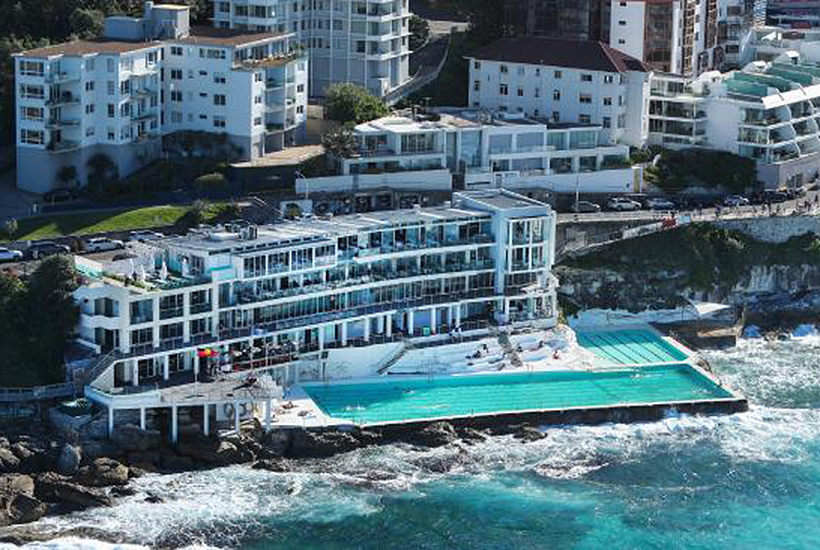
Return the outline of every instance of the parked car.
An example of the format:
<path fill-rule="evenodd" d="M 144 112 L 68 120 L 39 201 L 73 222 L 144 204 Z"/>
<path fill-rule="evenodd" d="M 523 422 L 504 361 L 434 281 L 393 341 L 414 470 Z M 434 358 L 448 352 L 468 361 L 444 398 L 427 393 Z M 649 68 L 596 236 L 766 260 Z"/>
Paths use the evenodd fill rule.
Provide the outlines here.
<path fill-rule="evenodd" d="M 22 260 L 23 256 L 21 251 L 5 248 L 0 247 L 0 262 L 17 261 Z"/>
<path fill-rule="evenodd" d="M 71 252 L 70 248 L 68 246 L 59 244 L 49 241 L 41 241 L 32 244 L 27 251 L 32 259 L 37 259 L 58 254 L 67 254 Z"/>
<path fill-rule="evenodd" d="M 657 210 L 672 211 L 677 210 L 677 206 L 673 202 L 669 200 L 664 198 L 657 197 L 655 198 L 650 198 L 646 200 L 646 207 L 651 210 Z"/>
<path fill-rule="evenodd" d="M 124 249 L 126 245 L 120 240 L 101 237 L 99 238 L 92 238 L 85 241 L 84 246 L 84 250 L 87 252 L 100 252 L 113 250 Z"/>
<path fill-rule="evenodd" d="M 67 188 L 60 188 L 49 191 L 43 194 L 42 198 L 44 203 L 52 204 L 58 202 L 62 202 L 71 200 L 75 198 L 75 193 L 71 190 Z"/>
<path fill-rule="evenodd" d="M 633 211 L 641 209 L 641 204 L 633 200 L 622 197 L 612 197 L 607 203 L 607 208 L 611 210 L 620 211 Z"/>
<path fill-rule="evenodd" d="M 789 199 L 788 195 L 785 192 L 768 190 L 764 191 L 760 194 L 760 202 L 765 204 L 766 203 L 782 203 L 788 201 Z"/>
<path fill-rule="evenodd" d="M 129 235 L 129 241 L 144 242 L 159 239 L 164 237 L 164 234 L 149 230 L 138 230 L 132 231 Z"/>
<path fill-rule="evenodd" d="M 596 213 L 601 211 L 601 207 L 597 204 L 589 201 L 578 201 L 572 203 L 570 210 L 575 213 Z"/>
<path fill-rule="evenodd" d="M 750 200 L 745 197 L 738 195 L 728 195 L 723 200 L 723 205 L 728 207 L 747 206 L 750 204 Z"/>

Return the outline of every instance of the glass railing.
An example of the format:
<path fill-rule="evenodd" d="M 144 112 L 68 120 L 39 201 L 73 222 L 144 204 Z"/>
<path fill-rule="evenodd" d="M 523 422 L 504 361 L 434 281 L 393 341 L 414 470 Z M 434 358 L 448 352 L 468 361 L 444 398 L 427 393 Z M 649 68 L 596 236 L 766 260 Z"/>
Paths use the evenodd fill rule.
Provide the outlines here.
<path fill-rule="evenodd" d="M 208 312 L 212 311 L 213 307 L 213 304 L 209 302 L 210 303 L 190 304 L 190 313 L 193 314 Z"/>
<path fill-rule="evenodd" d="M 170 318 L 179 317 L 183 315 L 183 307 L 177 307 L 173 308 L 160 309 L 159 311 L 161 320 Z"/>

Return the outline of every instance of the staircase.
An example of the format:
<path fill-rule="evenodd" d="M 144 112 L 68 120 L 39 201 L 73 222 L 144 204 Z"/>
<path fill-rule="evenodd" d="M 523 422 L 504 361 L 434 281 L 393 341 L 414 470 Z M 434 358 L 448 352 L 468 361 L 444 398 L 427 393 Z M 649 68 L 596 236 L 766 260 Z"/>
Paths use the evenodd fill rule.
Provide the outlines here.
<path fill-rule="evenodd" d="M 75 376 L 75 383 L 80 389 L 85 386 L 89 385 L 106 371 L 116 359 L 116 354 L 113 349 L 106 354 L 102 356 L 91 366 L 83 370 L 84 371 Z"/>
<path fill-rule="evenodd" d="M 251 217 L 257 223 L 262 224 L 269 223 L 279 217 L 281 213 L 278 208 L 258 196 L 254 195 L 249 198 L 249 200 L 253 213 L 247 217 Z"/>
<path fill-rule="evenodd" d="M 385 374 L 393 366 L 407 354 L 411 350 L 416 348 L 409 339 L 405 338 L 404 337 L 403 342 L 404 345 L 400 348 L 398 352 L 393 355 L 383 366 L 378 369 L 377 374 Z"/>
<path fill-rule="evenodd" d="M 494 332 L 500 345 L 504 351 L 506 356 L 510 358 L 511 364 L 517 368 L 522 368 L 524 364 L 517 351 L 513 347 L 506 332 L 501 332 L 496 329 L 490 332 Z"/>

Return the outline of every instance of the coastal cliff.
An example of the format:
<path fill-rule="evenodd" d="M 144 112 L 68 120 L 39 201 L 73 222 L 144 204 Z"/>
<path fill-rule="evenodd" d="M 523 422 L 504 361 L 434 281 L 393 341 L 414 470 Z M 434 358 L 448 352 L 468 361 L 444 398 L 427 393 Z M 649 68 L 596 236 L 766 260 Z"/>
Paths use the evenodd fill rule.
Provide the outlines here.
<path fill-rule="evenodd" d="M 634 312 L 680 308 L 692 301 L 716 302 L 734 306 L 745 313 L 747 322 L 773 327 L 815 321 L 820 315 L 820 238 L 806 225 L 785 218 L 779 225 L 759 226 L 698 224 L 622 242 L 581 257 L 568 259 L 554 270 L 560 281 L 559 299 L 565 314 L 569 316 L 586 309 L 623 310 Z"/>

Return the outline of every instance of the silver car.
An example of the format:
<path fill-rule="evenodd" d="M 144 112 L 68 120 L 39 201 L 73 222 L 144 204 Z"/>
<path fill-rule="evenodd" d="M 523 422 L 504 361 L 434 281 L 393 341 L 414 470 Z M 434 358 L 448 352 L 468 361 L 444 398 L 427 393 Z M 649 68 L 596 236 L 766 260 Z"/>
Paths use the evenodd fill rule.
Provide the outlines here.
<path fill-rule="evenodd" d="M 85 251 L 90 252 L 100 252 L 113 250 L 124 249 L 125 247 L 124 243 L 120 240 L 101 237 L 102 238 L 92 238 L 85 241 L 84 246 Z"/>
<path fill-rule="evenodd" d="M 2 247 L 0 247 L 0 262 L 18 261 L 23 259 L 23 253 L 20 251 Z"/>

